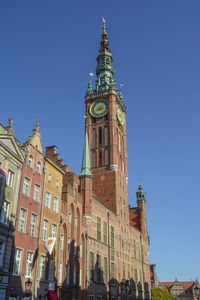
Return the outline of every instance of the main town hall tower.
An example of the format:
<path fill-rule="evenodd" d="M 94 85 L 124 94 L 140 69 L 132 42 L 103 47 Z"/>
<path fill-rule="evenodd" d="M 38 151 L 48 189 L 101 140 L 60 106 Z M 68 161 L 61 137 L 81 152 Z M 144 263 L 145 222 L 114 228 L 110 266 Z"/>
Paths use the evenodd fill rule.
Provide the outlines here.
<path fill-rule="evenodd" d="M 88 130 L 90 154 L 92 171 L 94 177 L 93 182 L 93 190 L 98 198 L 109 208 L 119 214 L 119 207 L 117 202 L 117 198 L 120 198 L 121 190 L 125 194 L 126 192 L 125 206 L 128 206 L 127 183 L 128 179 L 127 160 L 126 126 L 126 110 L 122 95 L 118 93 L 115 87 L 114 74 L 114 70 L 112 65 L 113 59 L 109 47 L 109 43 L 107 39 L 107 35 L 104 21 L 101 46 L 97 59 L 97 66 L 96 73 L 97 77 L 95 90 L 92 89 L 91 79 L 88 85 L 88 89 L 85 100 L 86 106 L 86 122 Z M 126 214 L 125 210 L 122 214 Z"/>

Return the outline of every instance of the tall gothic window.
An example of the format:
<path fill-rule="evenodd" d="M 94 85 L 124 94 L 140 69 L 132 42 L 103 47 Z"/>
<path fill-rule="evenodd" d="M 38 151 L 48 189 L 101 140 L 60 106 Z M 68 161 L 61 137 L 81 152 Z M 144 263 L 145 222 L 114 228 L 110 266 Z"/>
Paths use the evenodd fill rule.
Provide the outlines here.
<path fill-rule="evenodd" d="M 100 126 L 99 131 L 99 146 L 103 145 L 102 144 L 102 128 Z"/>
<path fill-rule="evenodd" d="M 99 150 L 99 167 L 103 166 L 102 165 L 102 152 L 103 151 Z"/>
<path fill-rule="evenodd" d="M 105 127 L 104 130 L 104 145 L 105 147 L 108 146 L 108 127 Z"/>
<path fill-rule="evenodd" d="M 105 149 L 104 154 L 104 164 L 107 165 L 109 164 L 108 157 L 108 149 Z"/>
<path fill-rule="evenodd" d="M 96 167 L 96 153 L 94 150 L 92 153 L 92 167 Z"/>
<path fill-rule="evenodd" d="M 92 149 L 95 149 L 96 147 L 96 129 L 93 128 L 92 133 Z"/>
<path fill-rule="evenodd" d="M 119 141 L 119 152 L 121 152 L 121 144 L 120 133 L 118 137 Z"/>

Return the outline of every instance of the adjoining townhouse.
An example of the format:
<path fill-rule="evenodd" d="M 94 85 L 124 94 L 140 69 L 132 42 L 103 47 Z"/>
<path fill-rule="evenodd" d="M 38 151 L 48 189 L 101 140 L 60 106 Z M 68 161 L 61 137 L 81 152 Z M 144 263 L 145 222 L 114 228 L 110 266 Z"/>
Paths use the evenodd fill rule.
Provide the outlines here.
<path fill-rule="evenodd" d="M 35 278 L 36 284 L 35 290 L 35 294 L 38 297 L 48 297 L 48 291 L 53 292 L 57 289 L 56 288 L 57 282 L 59 282 L 62 275 L 61 265 L 59 260 L 60 244 L 61 243 L 60 239 L 60 235 L 62 223 L 61 210 L 62 189 L 63 181 L 63 176 L 64 172 L 57 162 L 57 164 L 47 156 L 45 158 L 45 183 L 43 204 L 41 225 L 40 242 L 38 260 L 37 278 Z M 46 149 L 48 155 L 48 146 Z"/>
<path fill-rule="evenodd" d="M 15 239 L 13 253 L 13 261 L 12 276 L 9 284 L 8 297 L 12 299 L 21 299 L 27 295 L 26 287 L 25 283 L 29 280 L 33 283 L 29 293 L 32 294 L 35 283 L 38 249 L 39 245 L 38 241 L 40 232 L 41 214 L 43 192 L 44 180 L 44 160 L 43 147 L 41 143 L 41 137 L 39 125 L 39 119 L 33 130 L 32 135 L 28 138 L 27 142 L 22 146 L 25 151 L 25 161 L 23 169 L 19 199 L 18 212 L 17 218 Z"/>
<path fill-rule="evenodd" d="M 14 135 L 13 120 L 11 117 L 9 120 L 9 125 L 6 127 L 0 124 L 0 300 L 8 299 L 6 295 L 10 274 L 11 276 L 11 267 L 12 269 L 11 261 L 16 222 L 17 218 L 18 199 L 21 180 L 21 176 L 24 158 L 24 151 L 23 151 Z"/>
<path fill-rule="evenodd" d="M 63 180 L 62 200 L 60 208 L 61 217 L 60 238 L 59 257 L 57 277 L 57 292 L 61 300 L 62 299 L 84 299 L 85 281 L 86 272 L 85 267 L 85 258 L 86 254 L 85 243 L 85 238 L 86 222 L 82 215 L 83 203 L 82 195 L 79 192 L 79 184 L 80 184 L 78 175 L 71 170 L 59 157 L 56 145 L 51 147 L 47 147 L 46 156 L 64 171 Z"/>

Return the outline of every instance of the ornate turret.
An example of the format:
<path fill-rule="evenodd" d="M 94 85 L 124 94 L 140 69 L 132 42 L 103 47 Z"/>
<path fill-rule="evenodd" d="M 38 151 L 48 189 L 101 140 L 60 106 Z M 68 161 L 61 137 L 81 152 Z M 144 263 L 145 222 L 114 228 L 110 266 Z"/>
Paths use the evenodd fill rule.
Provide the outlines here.
<path fill-rule="evenodd" d="M 96 73 L 97 77 L 96 84 L 96 91 L 103 91 L 115 86 L 115 82 L 113 79 L 114 74 L 114 70 L 112 66 L 113 59 L 109 47 L 109 43 L 107 39 L 107 35 L 105 25 L 105 20 L 103 17 L 103 30 L 102 37 L 101 46 L 98 57 L 97 58 L 97 66 Z"/>
<path fill-rule="evenodd" d="M 137 201 L 146 201 L 145 198 L 145 191 L 144 193 L 143 189 L 141 185 L 139 185 L 138 190 L 136 193 L 137 199 Z"/>

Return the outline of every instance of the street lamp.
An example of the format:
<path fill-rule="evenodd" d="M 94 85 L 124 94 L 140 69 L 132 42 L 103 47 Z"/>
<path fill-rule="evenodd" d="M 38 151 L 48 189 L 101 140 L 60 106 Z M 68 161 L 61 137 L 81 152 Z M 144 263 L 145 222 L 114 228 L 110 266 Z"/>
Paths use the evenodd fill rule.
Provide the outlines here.
<path fill-rule="evenodd" d="M 199 297 L 200 295 L 200 287 L 196 285 L 196 287 L 194 288 L 195 296 L 198 298 L 196 299 L 200 299 Z"/>
<path fill-rule="evenodd" d="M 30 296 L 31 291 L 32 283 L 29 277 L 28 279 L 25 283 L 25 292 L 27 296 Z"/>

